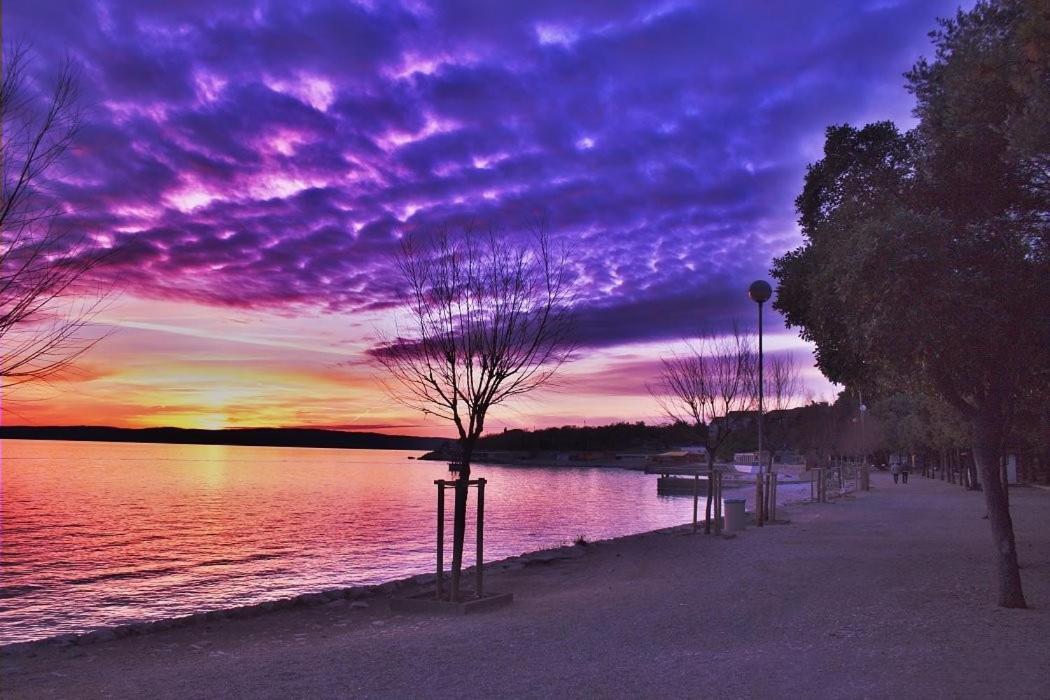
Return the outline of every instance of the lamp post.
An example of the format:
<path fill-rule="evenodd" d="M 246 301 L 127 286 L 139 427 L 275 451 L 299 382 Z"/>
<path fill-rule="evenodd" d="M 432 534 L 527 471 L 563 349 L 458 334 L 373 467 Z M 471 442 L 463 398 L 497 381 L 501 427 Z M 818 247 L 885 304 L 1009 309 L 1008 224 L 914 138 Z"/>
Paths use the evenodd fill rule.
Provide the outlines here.
<path fill-rule="evenodd" d="M 870 483 L 867 471 L 868 465 L 868 449 L 865 426 L 865 416 L 867 411 L 867 407 L 863 402 L 862 392 L 858 394 L 861 441 L 861 463 L 859 467 L 857 480 L 859 489 L 866 491 L 870 489 Z"/>
<path fill-rule="evenodd" d="M 756 488 L 756 519 L 760 527 L 763 525 L 765 511 L 762 484 L 763 475 L 767 470 L 763 457 L 764 405 L 764 369 L 763 346 L 763 304 L 771 297 L 772 289 L 768 282 L 761 280 L 756 280 L 749 286 L 748 293 L 751 300 L 758 304 L 758 449 L 759 462 L 760 468 Z"/>

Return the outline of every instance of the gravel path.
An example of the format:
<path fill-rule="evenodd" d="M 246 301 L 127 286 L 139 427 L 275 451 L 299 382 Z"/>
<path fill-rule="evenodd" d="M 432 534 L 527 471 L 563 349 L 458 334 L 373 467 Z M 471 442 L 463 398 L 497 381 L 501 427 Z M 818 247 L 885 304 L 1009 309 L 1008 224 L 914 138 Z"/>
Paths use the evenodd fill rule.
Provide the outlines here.
<path fill-rule="evenodd" d="M 282 610 L 253 619 L 221 621 L 81 647 L 51 648 L 2 659 L 2 697 L 288 698 L 293 697 L 803 697 L 1050 697 L 1050 491 L 1011 489 L 1026 594 L 1033 609 L 1013 612 L 993 606 L 991 541 L 980 495 L 914 475 L 909 485 L 895 486 L 887 475 L 878 474 L 869 493 L 823 505 L 794 505 L 781 512 L 792 524 L 749 529 L 731 540 L 665 531 L 573 549 L 580 557 L 518 567 L 487 576 L 491 588 L 515 592 L 515 603 L 501 610 L 459 619 L 394 615 L 378 597 L 365 610 L 344 601 L 318 608 Z"/>

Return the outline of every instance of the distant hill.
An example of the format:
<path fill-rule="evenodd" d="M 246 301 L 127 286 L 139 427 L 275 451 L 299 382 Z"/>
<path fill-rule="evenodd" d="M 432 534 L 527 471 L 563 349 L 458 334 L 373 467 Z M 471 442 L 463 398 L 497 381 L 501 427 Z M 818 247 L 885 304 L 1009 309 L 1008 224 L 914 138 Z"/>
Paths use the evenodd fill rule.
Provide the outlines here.
<path fill-rule="evenodd" d="M 368 432 L 355 432 L 302 428 L 249 428 L 216 430 L 169 428 L 151 428 L 133 429 L 98 426 L 72 426 L 50 427 L 24 426 L 0 426 L 0 439 L 160 443 L 180 444 L 330 448 L 432 450 L 447 442 L 444 438 L 417 437 L 390 435 Z"/>

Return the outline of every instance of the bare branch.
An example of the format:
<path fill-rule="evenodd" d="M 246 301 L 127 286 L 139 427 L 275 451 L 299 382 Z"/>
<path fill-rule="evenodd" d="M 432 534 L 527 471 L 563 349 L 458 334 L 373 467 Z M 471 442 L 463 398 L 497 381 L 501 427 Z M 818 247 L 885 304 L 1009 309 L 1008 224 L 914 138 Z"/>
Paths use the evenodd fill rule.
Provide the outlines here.
<path fill-rule="evenodd" d="M 689 423 L 695 427 L 707 450 L 709 464 L 713 464 L 715 453 L 734 429 L 729 419 L 731 413 L 753 409 L 756 402 L 755 355 L 751 341 L 734 328 L 733 334 L 725 336 L 706 336 L 689 345 L 684 353 L 662 358 L 662 369 L 656 384 L 649 387 L 650 393 L 667 416 L 673 421 Z"/>
<path fill-rule="evenodd" d="M 92 240 L 84 234 L 68 233 L 59 223 L 60 210 L 48 190 L 53 171 L 73 141 L 80 127 L 76 68 L 68 61 L 51 91 L 43 101 L 33 93 L 27 75 L 29 55 L 24 46 L 5 46 L 0 92 L 0 212 L 0 387 L 7 387 L 56 375 L 99 340 L 84 334 L 86 325 L 101 306 L 105 295 L 87 285 L 86 273 L 101 261 Z"/>
<path fill-rule="evenodd" d="M 764 400 L 767 410 L 774 411 L 782 411 L 787 409 L 799 399 L 803 389 L 799 365 L 795 356 L 783 354 L 770 356 L 766 361 L 764 372 L 765 377 Z"/>
<path fill-rule="evenodd" d="M 438 416 L 453 423 L 466 453 L 481 434 L 491 408 L 546 384 L 575 349 L 570 332 L 574 292 L 566 251 L 556 251 L 547 232 L 540 229 L 530 244 L 518 246 L 507 241 L 494 230 L 479 232 L 470 226 L 457 236 L 443 230 L 422 245 L 419 240 L 406 240 L 396 264 L 407 286 L 405 310 L 411 321 L 411 331 L 384 339 L 371 353 L 390 378 L 395 399 L 426 414 Z"/>

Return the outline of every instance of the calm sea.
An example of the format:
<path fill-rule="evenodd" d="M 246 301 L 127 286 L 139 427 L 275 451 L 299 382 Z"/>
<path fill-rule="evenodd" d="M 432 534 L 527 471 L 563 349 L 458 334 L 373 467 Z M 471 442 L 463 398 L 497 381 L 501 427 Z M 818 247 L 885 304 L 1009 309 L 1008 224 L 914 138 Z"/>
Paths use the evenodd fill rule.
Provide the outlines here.
<path fill-rule="evenodd" d="M 19 441 L 2 441 L 2 541 L 0 545 L 0 644 L 264 601 L 327 588 L 379 582 L 433 570 L 436 494 L 433 479 L 448 478 L 444 463 L 413 461 L 414 452 L 388 451 Z M 598 540 L 683 523 L 691 519 L 691 498 L 656 496 L 655 477 L 618 469 L 478 466 L 473 474 L 490 480 L 486 494 L 486 560 L 568 543 L 579 535 Z"/>

